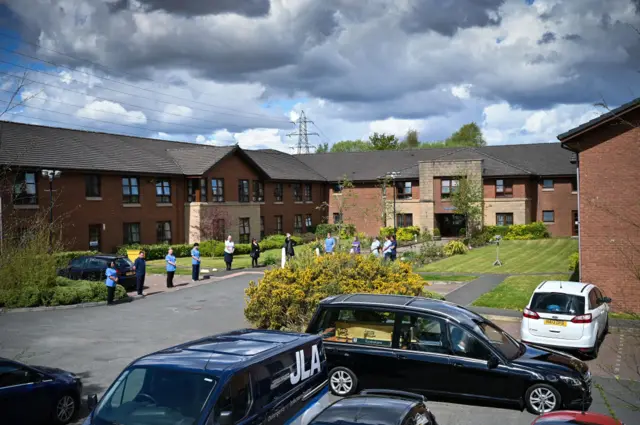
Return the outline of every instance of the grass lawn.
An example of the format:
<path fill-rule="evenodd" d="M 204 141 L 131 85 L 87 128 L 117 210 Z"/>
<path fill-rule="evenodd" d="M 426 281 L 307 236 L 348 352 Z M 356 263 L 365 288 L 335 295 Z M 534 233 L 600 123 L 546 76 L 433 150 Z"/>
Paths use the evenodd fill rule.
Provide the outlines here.
<path fill-rule="evenodd" d="M 464 282 L 473 280 L 477 278 L 477 276 L 461 275 L 449 275 L 429 274 L 421 275 L 424 280 L 431 281 L 441 281 Z"/>
<path fill-rule="evenodd" d="M 565 280 L 569 277 L 566 275 L 540 275 L 536 276 L 512 276 L 507 278 L 490 292 L 484 294 L 473 303 L 474 306 L 517 310 L 522 311 L 528 303 L 535 288 L 542 282 L 546 280 Z"/>
<path fill-rule="evenodd" d="M 201 269 L 207 269 L 216 268 L 219 270 L 226 268 L 223 257 L 201 257 Z M 152 260 L 147 262 L 147 273 L 152 274 L 165 274 L 165 267 L 166 263 L 164 259 Z M 182 258 L 177 258 L 177 266 L 176 275 L 191 275 L 191 257 L 184 257 Z M 251 257 L 247 254 L 234 256 L 232 268 L 246 268 L 251 266 Z M 260 254 L 259 262 L 261 265 L 266 255 L 275 255 L 278 260 L 280 259 L 281 249 L 266 250 Z"/>
<path fill-rule="evenodd" d="M 503 241 L 500 245 L 500 259 L 502 263 L 502 267 L 494 267 L 493 264 L 496 258 L 496 245 L 491 245 L 474 249 L 463 255 L 458 255 L 434 262 L 416 270 L 416 271 L 437 272 L 478 273 L 531 273 L 535 272 L 550 273 L 557 273 L 568 272 L 569 258 L 570 254 L 578 250 L 578 241 L 571 239 L 546 239 L 542 240 L 520 241 Z"/>
<path fill-rule="evenodd" d="M 640 314 L 630 313 L 625 313 L 609 312 L 609 317 L 617 319 L 632 320 L 640 320 Z"/>

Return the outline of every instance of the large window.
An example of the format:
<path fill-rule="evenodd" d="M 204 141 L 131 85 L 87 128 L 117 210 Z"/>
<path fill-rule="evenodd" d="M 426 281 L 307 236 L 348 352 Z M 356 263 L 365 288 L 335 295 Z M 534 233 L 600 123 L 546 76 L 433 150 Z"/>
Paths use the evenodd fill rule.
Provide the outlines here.
<path fill-rule="evenodd" d="M 276 234 L 282 234 L 283 232 L 283 216 L 281 215 L 277 216 L 275 216 L 275 228 Z"/>
<path fill-rule="evenodd" d="M 342 215 L 339 213 L 333 213 L 333 223 L 336 224 L 340 224 L 342 221 Z"/>
<path fill-rule="evenodd" d="M 220 203 L 224 202 L 224 179 L 212 179 L 211 181 L 212 195 L 212 202 L 216 202 Z"/>
<path fill-rule="evenodd" d="M 322 338 L 328 341 L 344 343 L 386 347 L 391 347 L 393 339 L 393 333 L 395 318 L 395 313 L 386 311 L 348 308 L 343 309 L 331 308 L 323 311 L 320 318 L 317 323 L 317 329 L 313 329 L 312 332 L 321 334 Z"/>
<path fill-rule="evenodd" d="M 457 191 L 458 190 L 459 180 L 455 179 L 442 179 L 441 182 L 441 198 L 445 199 L 450 198 L 451 194 Z"/>
<path fill-rule="evenodd" d="M 241 243 L 249 243 L 250 241 L 250 218 L 240 218 L 239 241 Z"/>
<path fill-rule="evenodd" d="M 496 225 L 501 226 L 508 226 L 513 225 L 513 213 L 496 213 Z"/>
<path fill-rule="evenodd" d="M 238 182 L 238 201 L 241 202 L 249 202 L 249 180 L 241 179 Z"/>
<path fill-rule="evenodd" d="M 262 240 L 265 236 L 265 221 L 264 216 L 261 216 L 260 219 L 260 237 Z"/>
<path fill-rule="evenodd" d="M 198 180 L 194 179 L 188 179 L 187 182 L 187 202 L 196 202 L 197 200 L 198 182 Z"/>
<path fill-rule="evenodd" d="M 160 243 L 165 243 L 169 244 L 172 242 L 171 223 L 170 221 L 164 221 L 160 222 L 157 222 L 156 228 L 157 242 Z"/>
<path fill-rule="evenodd" d="M 85 197 L 89 198 L 101 197 L 101 175 L 85 175 Z"/>
<path fill-rule="evenodd" d="M 571 180 L 571 189 L 573 193 L 577 193 L 578 190 L 578 186 L 577 177 L 573 177 Z"/>
<path fill-rule="evenodd" d="M 275 186 L 274 190 L 274 194 L 275 202 L 282 202 L 283 200 L 283 184 L 281 183 L 276 183 Z"/>
<path fill-rule="evenodd" d="M 255 202 L 263 202 L 264 200 L 264 186 L 263 182 L 254 179 L 253 184 L 253 194 L 252 201 Z"/>
<path fill-rule="evenodd" d="M 396 227 L 400 228 L 413 226 L 413 218 L 412 214 L 397 214 L 396 217 Z"/>
<path fill-rule="evenodd" d="M 248 372 L 236 374 L 230 381 L 227 386 L 220 395 L 211 414 L 215 417 L 207 419 L 207 425 L 219 424 L 217 416 L 222 412 L 229 412 L 231 415 L 231 422 L 235 424 L 239 422 L 246 417 L 252 404 L 253 396 L 251 389 L 251 382 Z"/>
<path fill-rule="evenodd" d="M 312 200 L 312 185 L 308 183 L 306 183 L 303 188 L 304 194 L 304 201 L 307 202 L 311 202 Z"/>
<path fill-rule="evenodd" d="M 308 232 L 309 231 L 309 227 L 310 229 L 313 225 L 312 224 L 312 216 L 311 214 L 307 214 L 305 218 L 305 226 Z"/>
<path fill-rule="evenodd" d="M 31 172 L 19 172 L 16 176 L 15 183 L 13 189 L 13 200 L 14 204 L 25 205 L 37 205 L 36 174 Z"/>
<path fill-rule="evenodd" d="M 297 213 L 294 217 L 294 232 L 299 234 L 302 233 L 302 215 L 298 214 Z"/>
<path fill-rule="evenodd" d="M 205 178 L 201 178 L 200 181 L 200 189 L 201 197 L 200 202 L 207 202 L 207 179 Z"/>
<path fill-rule="evenodd" d="M 554 180 L 552 179 L 543 179 L 543 189 L 548 190 L 553 190 L 554 188 Z"/>
<path fill-rule="evenodd" d="M 293 198 L 295 202 L 301 202 L 302 200 L 302 193 L 301 184 L 299 183 L 295 183 L 292 185 L 293 191 Z"/>
<path fill-rule="evenodd" d="M 400 199 L 412 199 L 412 182 L 408 181 L 406 182 L 399 182 L 396 189 L 397 191 L 397 198 Z"/>
<path fill-rule="evenodd" d="M 552 292 L 553 293 L 537 292 L 532 296 L 530 310 L 531 310 L 537 313 L 551 313 L 559 315 L 581 315 L 585 313 L 585 300 L 583 294 L 576 295 Z"/>
<path fill-rule="evenodd" d="M 543 222 L 549 223 L 553 223 L 554 221 L 554 211 L 552 210 L 545 210 L 547 211 L 543 211 Z"/>
<path fill-rule="evenodd" d="M 125 245 L 132 244 L 140 244 L 140 223 L 123 223 L 123 241 Z"/>
<path fill-rule="evenodd" d="M 513 197 L 513 185 L 511 181 L 502 179 L 497 179 L 496 182 L 496 197 Z"/>
<path fill-rule="evenodd" d="M 160 203 L 167 204 L 171 203 L 171 183 L 169 179 L 156 179 L 156 203 Z"/>
<path fill-rule="evenodd" d="M 449 326 L 451 346 L 453 353 L 457 356 L 489 361 L 492 356 L 491 351 L 475 336 L 466 330 L 455 325 L 450 324 Z"/>
<path fill-rule="evenodd" d="M 123 199 L 123 203 L 128 204 L 136 204 L 140 203 L 139 188 L 139 181 L 137 177 L 123 177 L 122 180 Z"/>
<path fill-rule="evenodd" d="M 400 334 L 399 343 L 400 349 L 406 350 L 446 354 L 450 354 L 447 339 L 445 322 L 438 318 L 430 316 L 404 315 L 400 323 Z"/>

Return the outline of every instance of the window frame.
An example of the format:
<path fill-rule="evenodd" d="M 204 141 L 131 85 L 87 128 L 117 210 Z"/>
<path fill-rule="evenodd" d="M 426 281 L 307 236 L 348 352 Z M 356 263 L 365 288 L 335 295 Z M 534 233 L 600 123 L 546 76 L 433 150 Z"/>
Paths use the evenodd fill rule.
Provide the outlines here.
<path fill-rule="evenodd" d="M 250 201 L 250 181 L 247 179 L 238 179 L 238 202 L 245 203 L 249 203 Z"/>
<path fill-rule="evenodd" d="M 223 410 L 219 403 L 226 397 L 231 404 L 232 410 L 232 423 L 236 424 L 245 420 L 252 411 L 255 401 L 255 392 L 253 380 L 249 370 L 243 370 L 231 377 L 220 393 L 213 408 L 207 419 L 206 424 L 216 424 L 218 423 L 216 415 L 224 411 L 229 411 L 227 410 Z M 234 417 L 234 411 L 233 400 L 237 398 L 237 396 L 231 394 L 231 388 L 233 381 L 239 377 L 246 378 L 246 388 L 248 388 L 248 399 L 246 409 L 243 416 L 238 418 Z"/>
<path fill-rule="evenodd" d="M 496 179 L 495 184 L 495 198 L 513 198 L 513 182 L 508 179 Z"/>
<path fill-rule="evenodd" d="M 303 225 L 303 218 L 302 214 L 295 214 L 294 217 L 294 226 L 293 224 L 294 233 L 300 234 L 302 233 Z"/>
<path fill-rule="evenodd" d="M 239 220 L 239 243 L 250 243 L 251 235 L 250 217 L 240 217 Z M 246 234 L 242 232 L 246 230 Z"/>
<path fill-rule="evenodd" d="M 264 202 L 264 184 L 262 181 L 258 180 L 253 180 L 253 187 L 252 202 Z"/>
<path fill-rule="evenodd" d="M 273 202 L 283 202 L 283 199 L 284 187 L 283 183 L 275 183 L 274 192 L 274 197 L 275 201 Z"/>
<path fill-rule="evenodd" d="M 85 174 L 85 198 L 101 198 L 101 175 L 97 174 Z"/>
<path fill-rule="evenodd" d="M 450 356 L 459 358 L 464 359 L 469 361 L 484 362 L 488 362 L 492 356 L 498 359 L 502 359 L 502 355 L 498 355 L 489 345 L 484 339 L 479 337 L 476 333 L 470 330 L 466 327 L 447 321 L 447 335 L 451 352 Z M 457 328 L 468 334 L 478 342 L 489 354 L 489 359 L 482 359 L 475 357 L 465 356 L 455 351 L 452 341 L 451 337 L 451 333 L 454 328 Z"/>
<path fill-rule="evenodd" d="M 38 205 L 38 175 L 36 172 L 28 171 L 20 171 L 15 175 L 14 184 L 12 190 L 12 201 L 14 205 Z M 27 182 L 27 175 L 33 175 L 33 182 Z M 16 190 L 19 184 L 24 191 L 17 194 Z M 29 188 L 33 188 L 33 193 L 29 193 Z"/>
<path fill-rule="evenodd" d="M 124 222 L 123 225 L 123 245 L 141 244 L 141 222 Z M 138 240 L 136 241 L 130 238 L 136 232 L 132 232 L 132 226 L 137 226 L 137 232 Z"/>
<path fill-rule="evenodd" d="M 211 201 L 217 203 L 225 203 L 224 178 L 210 178 L 211 182 L 212 196 Z M 215 186 L 214 184 L 215 181 Z"/>
<path fill-rule="evenodd" d="M 425 354 L 432 355 L 440 355 L 449 356 L 453 354 L 449 337 L 449 332 L 447 320 L 443 318 L 428 314 L 413 312 L 407 312 L 403 313 L 398 313 L 399 315 L 396 321 L 396 325 L 397 329 L 394 329 L 394 333 L 398 333 L 397 337 L 398 341 L 397 349 L 399 350 Z M 439 322 L 441 334 L 441 338 L 443 343 L 441 346 L 443 352 L 420 350 L 415 350 L 407 348 L 402 348 L 402 343 L 401 339 L 403 336 L 401 330 L 403 323 L 403 319 L 406 317 L 415 317 L 418 319 L 427 319 L 437 321 Z"/>
<path fill-rule="evenodd" d="M 555 223 L 555 211 L 553 210 L 543 210 L 542 213 L 542 221 L 545 223 Z M 545 217 L 546 212 L 551 214 L 551 220 L 547 220 Z"/>
<path fill-rule="evenodd" d="M 306 214 L 305 216 L 304 223 L 306 229 L 307 227 L 307 229 L 313 226 L 312 221 L 313 223 L 312 214 Z"/>
<path fill-rule="evenodd" d="M 411 213 L 397 213 L 396 216 L 396 228 L 400 228 L 409 227 L 413 226 L 413 214 Z M 411 218 L 408 220 L 406 219 Z"/>
<path fill-rule="evenodd" d="M 546 191 L 549 191 L 554 190 L 554 186 L 555 184 L 554 179 L 550 178 L 546 178 L 542 180 L 542 189 Z M 547 182 L 551 182 L 550 186 L 547 186 Z"/>
<path fill-rule="evenodd" d="M 187 179 L 187 202 L 189 203 L 193 202 L 197 202 L 197 193 L 199 189 L 199 188 L 195 187 L 195 183 L 197 182 L 197 179 Z"/>
<path fill-rule="evenodd" d="M 207 179 L 205 178 L 200 178 L 200 202 L 207 202 L 208 195 L 207 188 L 208 190 Z"/>
<path fill-rule="evenodd" d="M 121 182 L 122 180 L 122 200 L 123 204 L 141 204 L 140 191 L 140 181 L 139 177 L 133 176 L 123 176 Z M 129 194 L 125 194 L 125 188 L 128 188 Z M 133 194 L 133 189 L 136 188 L 137 194 Z"/>
<path fill-rule="evenodd" d="M 303 202 L 302 189 L 302 184 L 300 183 L 293 183 L 292 186 L 292 191 L 293 201 L 296 202 Z"/>
<path fill-rule="evenodd" d="M 303 198 L 304 202 L 311 202 L 313 201 L 312 190 L 312 184 L 310 183 L 304 183 L 303 186 Z"/>
<path fill-rule="evenodd" d="M 338 212 L 334 212 L 333 215 L 333 224 L 338 224 L 342 223 L 343 219 L 342 214 Z"/>
<path fill-rule="evenodd" d="M 496 213 L 496 225 L 499 226 L 510 226 L 514 224 L 513 221 L 513 213 Z M 502 219 L 503 224 L 500 224 L 500 217 L 503 217 L 503 221 Z M 509 225 L 508 221 L 509 216 L 511 222 Z"/>
<path fill-rule="evenodd" d="M 401 182 L 396 183 L 396 199 L 411 200 L 412 198 L 412 181 L 405 181 Z"/>
<path fill-rule="evenodd" d="M 274 215 L 276 224 L 275 226 L 276 234 L 282 234 L 283 232 L 283 216 L 281 215 Z"/>
<path fill-rule="evenodd" d="M 167 221 L 160 221 L 156 222 L 156 242 L 159 244 L 172 244 L 172 230 L 171 221 L 169 220 Z M 166 226 L 168 223 L 168 232 L 169 236 L 167 240 L 167 230 Z"/>
<path fill-rule="evenodd" d="M 155 180 L 156 202 L 158 204 L 171 204 L 171 180 L 168 178 L 160 178 Z"/>
<path fill-rule="evenodd" d="M 452 178 L 442 178 L 440 181 L 440 185 L 441 199 L 449 199 L 454 192 L 458 190 L 459 184 L 460 179 Z M 446 193 L 444 190 L 447 186 L 448 190 Z M 444 183 L 447 182 L 447 184 Z"/>

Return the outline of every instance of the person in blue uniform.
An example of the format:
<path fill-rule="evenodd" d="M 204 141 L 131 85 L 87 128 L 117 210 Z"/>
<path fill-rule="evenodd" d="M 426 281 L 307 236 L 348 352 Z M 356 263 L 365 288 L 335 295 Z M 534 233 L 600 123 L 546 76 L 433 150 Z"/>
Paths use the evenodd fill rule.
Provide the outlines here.
<path fill-rule="evenodd" d="M 108 268 L 106 270 L 106 279 L 105 283 L 107 287 L 107 305 L 114 305 L 114 300 L 116 287 L 118 280 L 116 268 L 115 261 L 111 261 Z"/>
<path fill-rule="evenodd" d="M 192 263 L 192 281 L 195 282 L 199 280 L 200 267 L 201 261 L 200 257 L 199 244 L 195 243 L 191 251 Z"/>

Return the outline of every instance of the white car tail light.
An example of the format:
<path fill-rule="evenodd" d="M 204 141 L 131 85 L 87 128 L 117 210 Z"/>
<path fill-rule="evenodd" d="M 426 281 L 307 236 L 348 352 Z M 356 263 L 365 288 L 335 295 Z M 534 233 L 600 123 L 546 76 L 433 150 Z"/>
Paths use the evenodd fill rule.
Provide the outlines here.
<path fill-rule="evenodd" d="M 531 310 L 527 308 L 525 308 L 523 312 L 523 317 L 525 317 L 531 319 L 539 319 L 540 317 L 536 312 Z"/>
<path fill-rule="evenodd" d="M 570 321 L 573 323 L 580 323 L 584 324 L 591 323 L 592 321 L 592 316 L 589 312 L 589 314 L 581 315 L 575 317 Z"/>

